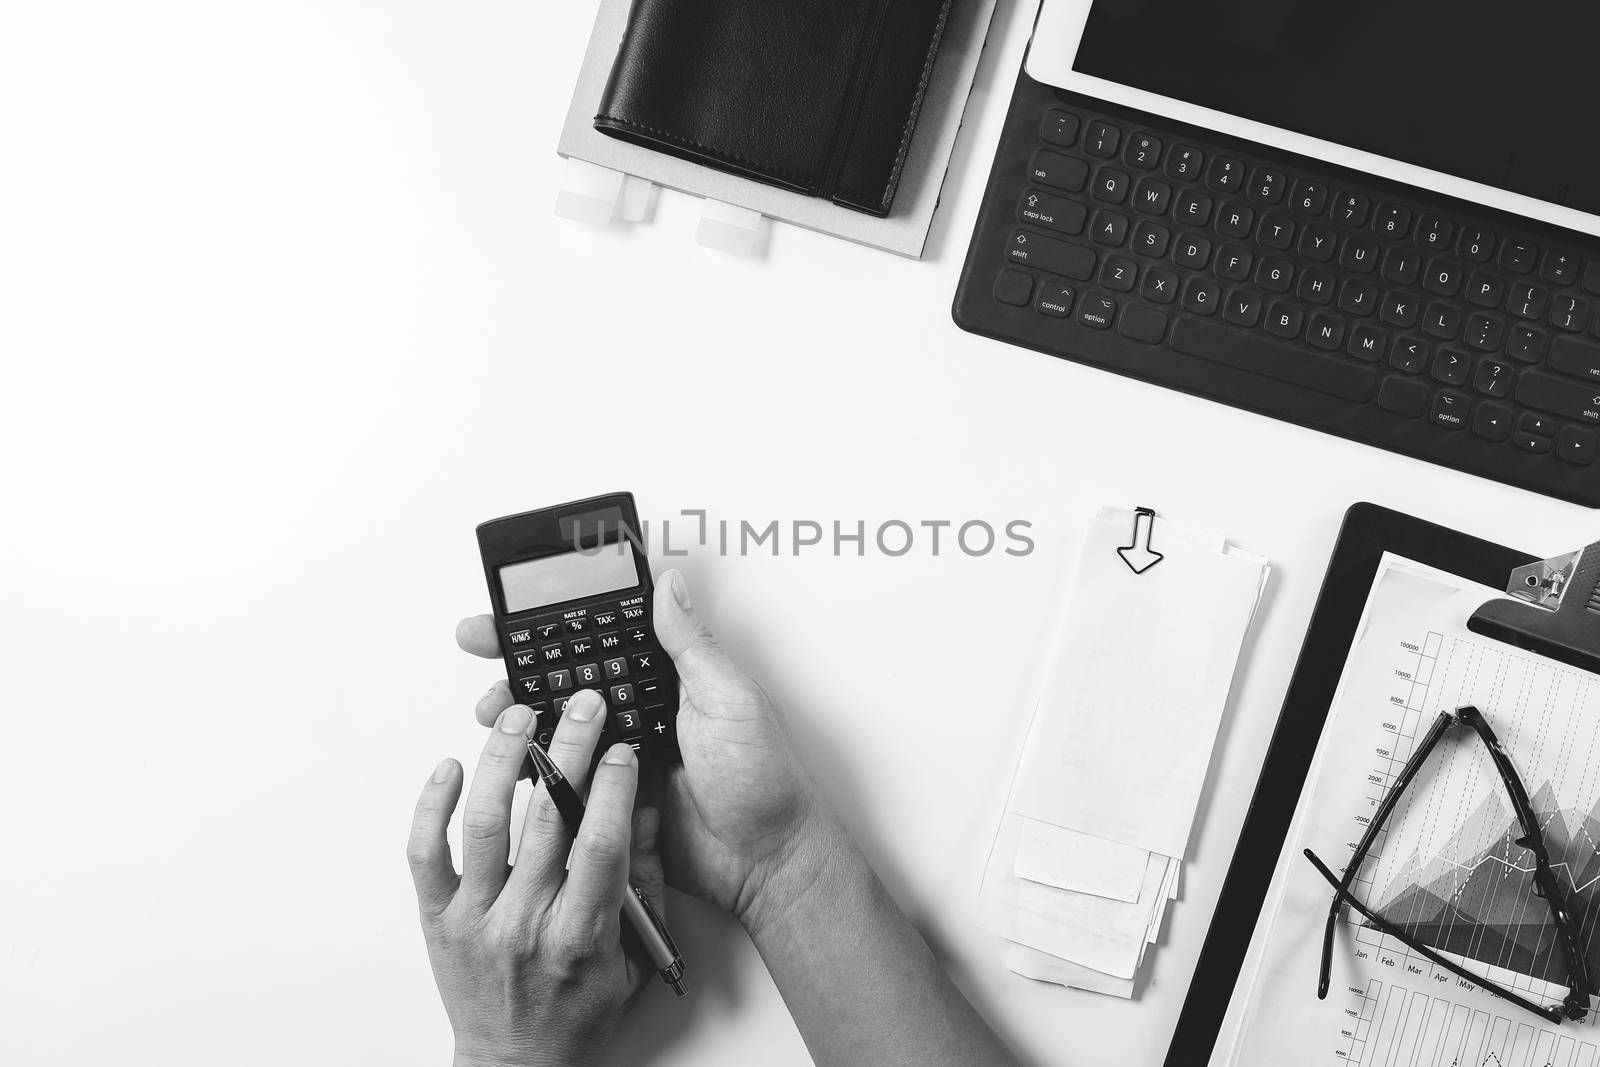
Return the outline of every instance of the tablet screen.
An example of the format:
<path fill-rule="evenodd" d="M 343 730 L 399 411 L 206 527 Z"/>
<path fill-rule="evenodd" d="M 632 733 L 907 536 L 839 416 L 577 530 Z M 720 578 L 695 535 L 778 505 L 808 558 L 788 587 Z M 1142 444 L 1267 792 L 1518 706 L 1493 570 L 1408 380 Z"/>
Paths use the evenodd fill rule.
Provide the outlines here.
<path fill-rule="evenodd" d="M 1600 85 L 1591 54 L 1600 32 L 1600 5 L 1588 0 L 1544 0 L 1510 5 L 1479 0 L 1347 0 L 1337 3 L 1297 0 L 1094 0 L 1073 65 L 1077 72 L 1573 208 L 1600 215 L 1600 140 L 1591 135 L 1593 103 Z"/>

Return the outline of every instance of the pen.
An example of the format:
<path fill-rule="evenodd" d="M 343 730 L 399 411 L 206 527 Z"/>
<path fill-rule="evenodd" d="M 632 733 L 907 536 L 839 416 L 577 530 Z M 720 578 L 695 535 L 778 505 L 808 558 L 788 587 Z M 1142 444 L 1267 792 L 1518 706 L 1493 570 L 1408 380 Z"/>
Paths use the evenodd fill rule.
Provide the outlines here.
<path fill-rule="evenodd" d="M 629 882 L 624 894 L 621 910 L 646 950 L 651 961 L 663 981 L 669 985 L 677 996 L 682 997 L 687 991 L 682 979 L 685 964 L 662 919 L 641 892 Z M 545 751 L 529 736 L 526 741 L 529 755 L 550 797 L 574 837 L 580 828 L 585 809 L 582 801 L 574 789 Z"/>

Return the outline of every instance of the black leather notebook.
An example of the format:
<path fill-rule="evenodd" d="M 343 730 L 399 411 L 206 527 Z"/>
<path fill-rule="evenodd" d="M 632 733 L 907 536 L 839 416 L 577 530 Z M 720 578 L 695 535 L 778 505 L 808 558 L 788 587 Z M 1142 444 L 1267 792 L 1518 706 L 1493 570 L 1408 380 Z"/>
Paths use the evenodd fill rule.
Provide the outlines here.
<path fill-rule="evenodd" d="M 952 0 L 633 0 L 629 22 L 593 125 L 601 132 L 647 147 L 882 217 L 890 212 Z"/>

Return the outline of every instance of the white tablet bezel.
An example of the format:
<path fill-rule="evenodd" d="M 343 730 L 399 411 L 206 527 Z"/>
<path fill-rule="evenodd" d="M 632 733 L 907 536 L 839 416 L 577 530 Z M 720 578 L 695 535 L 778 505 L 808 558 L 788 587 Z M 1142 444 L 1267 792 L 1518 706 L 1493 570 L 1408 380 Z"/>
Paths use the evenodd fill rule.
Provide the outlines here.
<path fill-rule="evenodd" d="M 1600 217 L 1381 156 L 1075 72 L 1072 68 L 1092 0 L 1043 0 L 1025 65 L 1028 76 L 1046 84 L 1139 109 L 1430 190 L 1591 235 L 1600 236 Z"/>

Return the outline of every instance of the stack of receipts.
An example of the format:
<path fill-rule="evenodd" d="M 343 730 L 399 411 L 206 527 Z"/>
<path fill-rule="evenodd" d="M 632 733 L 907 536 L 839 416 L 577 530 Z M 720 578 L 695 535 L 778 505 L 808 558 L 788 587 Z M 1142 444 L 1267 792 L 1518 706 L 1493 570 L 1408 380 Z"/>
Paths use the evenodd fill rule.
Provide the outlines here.
<path fill-rule="evenodd" d="M 1270 572 L 1267 560 L 1227 545 L 1225 537 L 1155 518 L 1147 546 L 1165 558 L 1137 574 L 1117 550 L 1138 539 L 1133 511 L 1102 507 L 1089 528 L 1074 587 L 1051 647 L 1023 752 L 980 890 L 986 925 L 1011 942 L 1008 967 L 1028 977 L 1129 998 L 1147 946 L 1156 942 L 1168 904 L 1178 898 L 1182 860 L 1241 649 Z"/>

